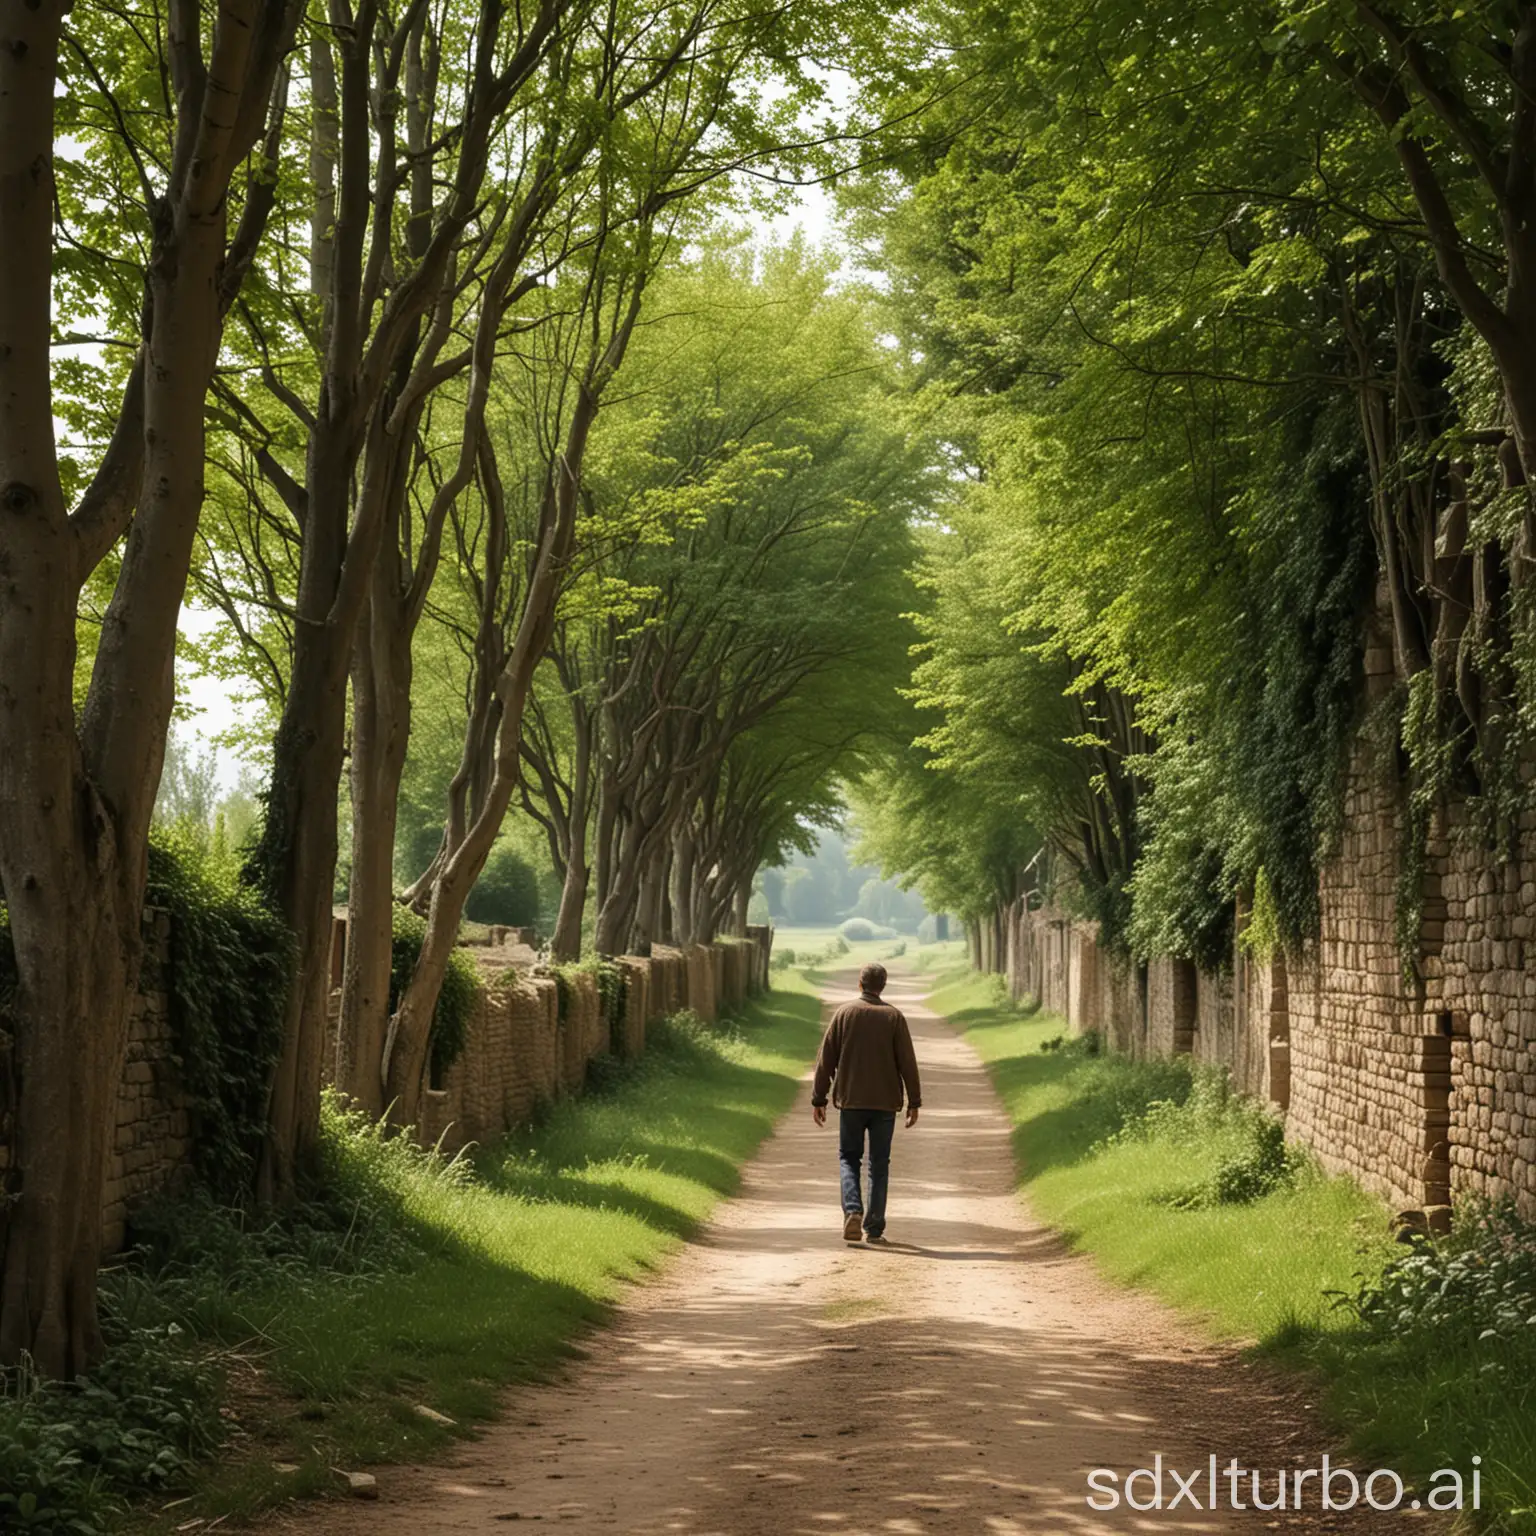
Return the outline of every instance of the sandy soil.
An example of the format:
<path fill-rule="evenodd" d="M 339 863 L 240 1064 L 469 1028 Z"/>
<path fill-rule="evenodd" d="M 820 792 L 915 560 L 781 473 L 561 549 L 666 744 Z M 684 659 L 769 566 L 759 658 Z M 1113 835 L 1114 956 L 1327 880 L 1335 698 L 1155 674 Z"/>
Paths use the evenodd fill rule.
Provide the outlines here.
<path fill-rule="evenodd" d="M 1318 1465 L 1329 1446 L 1295 1385 L 1210 1346 L 1155 1301 L 1110 1286 L 1035 1220 L 1015 1193 L 1007 1123 L 973 1051 L 920 1005 L 913 981 L 893 977 L 890 996 L 909 1014 L 923 1071 L 925 1102 L 919 1126 L 895 1137 L 887 1251 L 843 1244 L 837 1199 L 835 1127 L 813 1127 L 808 1091 L 747 1171 L 741 1192 L 657 1283 L 637 1289 L 616 1322 L 557 1383 L 515 1391 L 506 1419 L 443 1466 L 380 1469 L 381 1501 L 332 1503 L 284 1513 L 273 1527 L 343 1536 L 505 1532 L 513 1522 L 559 1522 L 566 1530 L 690 1536 L 807 1536 L 811 1533 L 930 1533 L 934 1536 L 1125 1532 L 1330 1531 L 1440 1533 L 1440 1520 L 1370 1511 L 1322 1515 L 1313 1479 L 1304 1513 L 1234 1513 L 1222 1479 L 1220 1511 L 1211 1511 L 1205 1471 L 1177 1509 L 1097 1512 L 1087 1505 L 1089 1470 L 1152 1467 L 1156 1455 L 1186 1476 L 1217 1458 L 1264 1470 L 1263 1497 L 1272 1500 L 1277 1469 Z M 851 974 L 830 996 L 851 995 Z"/>

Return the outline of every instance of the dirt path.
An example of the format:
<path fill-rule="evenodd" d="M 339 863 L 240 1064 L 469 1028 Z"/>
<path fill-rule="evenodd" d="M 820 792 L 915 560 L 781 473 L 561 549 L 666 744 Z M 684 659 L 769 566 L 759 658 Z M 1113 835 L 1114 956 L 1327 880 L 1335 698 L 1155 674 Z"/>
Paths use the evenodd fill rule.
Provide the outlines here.
<path fill-rule="evenodd" d="M 1156 1303 L 1109 1286 L 1033 1219 L 1015 1193 L 1007 1123 L 973 1051 L 919 1004 L 913 981 L 893 977 L 890 996 L 909 1014 L 924 1075 L 925 1104 L 919 1128 L 896 1132 L 888 1235 L 901 1245 L 885 1251 L 843 1245 L 837 1204 L 835 1129 L 816 1130 L 807 1111 L 809 1089 L 746 1173 L 742 1191 L 658 1283 L 641 1289 L 560 1383 L 517 1391 L 507 1417 L 448 1466 L 382 1469 L 380 1503 L 314 1507 L 281 1523 L 346 1536 L 507 1531 L 510 1522 L 558 1521 L 566 1530 L 690 1536 L 799 1536 L 812 1533 L 1044 1534 L 1048 1533 L 1396 1530 L 1403 1514 L 1321 1515 L 1313 1479 L 1306 1513 L 1234 1514 L 1222 1479 L 1222 1509 L 1094 1512 L 1086 1503 L 1090 1469 L 1152 1467 L 1155 1454 L 1187 1476 L 1216 1456 L 1264 1470 L 1263 1497 L 1273 1499 L 1276 1469 L 1318 1465 L 1327 1447 L 1294 1389 L 1199 1341 Z M 1190 1492 L 1208 1506 L 1207 1472 Z M 1420 1518 L 1411 1529 L 1429 1536 L 1439 1525 Z"/>

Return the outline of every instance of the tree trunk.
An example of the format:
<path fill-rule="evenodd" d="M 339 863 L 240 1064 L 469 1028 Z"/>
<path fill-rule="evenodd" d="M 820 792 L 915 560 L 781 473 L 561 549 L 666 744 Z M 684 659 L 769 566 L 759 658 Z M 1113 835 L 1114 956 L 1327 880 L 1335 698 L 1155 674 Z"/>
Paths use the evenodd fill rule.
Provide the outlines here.
<path fill-rule="evenodd" d="M 667 845 L 655 854 L 641 880 L 634 924 L 634 946 L 639 953 L 649 953 L 651 945 L 670 937 L 666 907 L 666 893 L 670 869 L 671 847 Z"/>
<path fill-rule="evenodd" d="M 675 940 L 681 947 L 696 943 L 694 899 L 696 876 L 696 844 L 691 818 L 685 817 L 678 825 L 672 840 L 671 906 Z"/>
<path fill-rule="evenodd" d="M 589 876 L 583 848 L 578 849 L 575 833 L 573 828 L 572 856 L 568 860 L 557 919 L 550 946 L 552 958 L 558 962 L 573 962 L 580 959 L 583 927 Z"/>
<path fill-rule="evenodd" d="M 396 1124 L 416 1123 L 429 1049 L 431 1024 L 466 900 L 485 863 L 521 777 L 521 737 L 523 717 L 536 670 L 551 641 L 557 605 L 574 543 L 582 463 L 600 401 L 601 386 L 618 366 L 638 315 L 640 288 L 636 288 L 623 327 L 581 387 L 558 462 L 546 489 L 537 549 L 507 663 L 495 689 L 501 705 L 494 775 L 481 808 L 443 863 L 433 887 L 425 940 L 413 973 L 389 1026 L 384 1055 L 385 1092 Z"/>
<path fill-rule="evenodd" d="M 738 937 L 746 937 L 753 881 L 756 873 L 753 869 L 745 875 L 737 884 L 734 901 L 733 924 L 733 933 Z"/>
<path fill-rule="evenodd" d="M 70 1377 L 87 1368 L 101 1350 L 96 1294 L 104 1195 L 125 1045 L 127 1008 L 138 978 L 143 855 L 123 861 L 115 827 L 82 769 L 73 729 L 72 668 L 40 668 L 38 661 L 71 656 L 73 638 L 45 640 L 47 629 L 74 622 L 71 608 L 30 612 L 0 587 L 0 700 L 9 726 L 5 752 L 0 752 L 0 881 L 7 900 L 19 987 L 4 1022 L 13 1034 L 9 1052 L 0 1048 L 0 1122 L 12 1125 L 4 1193 L 14 1198 L 0 1209 L 0 1360 L 13 1363 L 27 1356 L 49 1376 Z"/>
<path fill-rule="evenodd" d="M 346 951 L 335 1069 L 337 1086 L 375 1119 L 385 1110 L 380 1064 L 388 1024 L 394 912 L 393 858 L 400 788 L 410 735 L 411 629 L 389 589 L 387 562 L 381 560 L 360 632 L 352 669 L 353 726 L 351 750 L 352 852 Z"/>
<path fill-rule="evenodd" d="M 347 688 L 352 646 L 368 587 L 352 573 L 354 560 L 371 572 L 377 554 L 380 519 L 358 516 L 352 529 L 346 526 L 354 455 L 344 434 L 319 429 L 311 440 L 307 476 L 310 509 L 302 552 L 291 677 L 274 743 L 272 776 L 260 839 L 248 861 L 248 872 L 294 935 L 294 973 L 284 1012 L 282 1040 L 269 1097 L 267 1134 L 255 1185 L 261 1203 L 287 1204 L 297 1197 L 300 1178 L 312 1169 L 316 1151 L 329 985 L 334 883 L 338 843 L 338 795 L 345 755 Z"/>
<path fill-rule="evenodd" d="M 578 699 L 573 705 L 572 716 L 574 739 L 570 803 L 566 813 L 565 871 L 558 915 L 551 943 L 552 957 L 558 962 L 579 961 L 586 901 L 591 874 L 587 851 L 590 788 L 592 767 L 591 719 L 585 707 Z"/>
<path fill-rule="evenodd" d="M 1515 356 L 1501 363 L 1501 372 L 1517 453 L 1517 466 L 1505 465 L 1504 483 L 1524 485 L 1524 503 L 1519 527 L 1509 553 L 1510 584 L 1518 590 L 1536 575 L 1536 505 L 1531 488 L 1536 485 L 1536 361 L 1532 358 L 1531 349 L 1536 343 L 1536 313 L 1522 314 L 1524 339 Z M 1536 309 L 1536 305 L 1526 304 L 1526 310 Z"/>
<path fill-rule="evenodd" d="M 125 389 L 111 441 L 75 514 L 66 515 L 54 434 L 49 347 L 55 87 L 64 6 L 42 2 L 9 8 L 7 46 L 0 50 L 0 245 L 7 269 L 0 285 L 0 721 L 0 888 L 7 905 L 18 984 L 0 1040 L 0 1125 L 9 1120 L 11 1147 L 0 1204 L 0 1361 L 67 1377 L 84 1370 L 101 1350 L 96 1291 L 104 1198 L 130 1005 L 138 980 L 148 833 L 172 704 L 174 641 L 203 495 L 205 398 L 226 310 L 262 230 L 268 205 L 254 193 L 245 206 L 238 253 L 226 245 L 227 183 L 260 134 L 276 68 L 294 31 L 280 5 L 229 0 L 213 24 L 207 55 L 180 15 L 169 24 L 179 125 L 166 193 L 156 202 L 145 288 L 143 351 Z M 133 521 L 77 730 L 73 694 L 76 601 L 83 582 Z"/>
<path fill-rule="evenodd" d="M 696 853 L 692 895 L 692 912 L 690 927 L 694 944 L 711 944 L 718 931 L 719 915 L 716 908 L 714 875 L 702 867 L 702 861 Z"/>
<path fill-rule="evenodd" d="M 261 1203 L 287 1203 L 296 1198 L 300 1177 L 312 1169 L 316 1150 L 329 984 L 333 897 L 338 841 L 337 795 L 343 765 L 347 667 L 344 652 L 330 626 L 305 627 L 297 628 L 294 662 L 287 700 L 274 745 L 274 766 L 262 836 L 253 857 L 268 900 L 294 934 L 294 973 L 284 1012 L 282 1041 L 269 1098 L 267 1135 L 257 1176 L 256 1194 Z"/>
<path fill-rule="evenodd" d="M 403 1127 L 416 1124 L 429 1050 L 432 1021 L 450 957 L 456 945 L 465 902 L 485 864 L 509 806 L 515 783 L 515 768 L 499 775 L 487 805 L 468 831 L 462 844 L 447 858 L 433 888 L 423 945 L 413 972 L 388 1027 L 383 1058 L 384 1089 L 392 1122 Z M 527 685 L 511 690 L 513 697 L 503 718 L 503 765 L 517 762 L 516 736 Z"/>
<path fill-rule="evenodd" d="M 8 266 L 0 292 L 0 713 L 5 732 L 0 758 L 0 892 L 7 904 L 18 983 L 0 1030 L 0 1127 L 9 1127 L 9 1158 L 0 1203 L 0 1362 L 30 1358 L 48 1375 L 70 1376 L 85 1368 L 101 1349 L 95 1290 L 110 1127 L 124 1047 L 126 1008 L 137 962 L 137 935 L 115 908 L 133 889 L 133 871 L 120 869 L 115 827 L 85 770 L 74 723 L 73 676 L 78 553 L 60 485 L 47 387 L 54 69 L 63 11 L 48 5 L 14 9 L 7 45 L 0 53 L 0 222 Z"/>
<path fill-rule="evenodd" d="M 637 857 L 620 860 L 613 872 L 609 895 L 598 912 L 595 945 L 597 954 L 611 956 L 623 953 L 628 949 L 633 935 L 638 943 L 654 942 L 660 937 L 672 938 L 661 921 L 659 905 L 641 921 L 640 905 L 645 885 L 645 867 Z"/>
<path fill-rule="evenodd" d="M 594 949 L 599 955 L 612 956 L 624 953 L 628 946 L 629 930 L 632 924 L 628 903 L 618 891 L 613 891 L 598 912 L 594 938 Z M 637 942 L 645 943 L 643 938 Z"/>

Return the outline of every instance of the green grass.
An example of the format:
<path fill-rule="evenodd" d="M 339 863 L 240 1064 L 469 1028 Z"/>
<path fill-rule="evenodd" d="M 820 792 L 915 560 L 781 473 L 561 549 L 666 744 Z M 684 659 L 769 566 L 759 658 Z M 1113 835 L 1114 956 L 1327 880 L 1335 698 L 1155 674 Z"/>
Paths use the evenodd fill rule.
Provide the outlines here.
<path fill-rule="evenodd" d="M 660 1028 L 643 1060 L 596 1094 L 559 1103 L 539 1125 L 485 1150 L 454 1176 L 422 1163 L 394 1180 L 412 1256 L 373 1277 L 321 1272 L 240 1287 L 226 1296 L 203 1297 L 188 1326 L 257 1358 L 269 1399 L 254 1411 L 247 1454 L 211 1470 L 166 1521 L 249 1511 L 278 1496 L 325 1487 L 329 1469 L 426 1455 L 495 1414 L 504 1386 L 545 1375 L 608 1312 L 627 1286 L 660 1264 L 737 1186 L 739 1171 L 789 1104 L 819 1038 L 819 1008 L 811 986 L 791 973 L 733 1025 Z M 415 1408 L 422 1404 L 457 1421 L 452 1429 L 427 1421 Z M 290 1463 L 297 1471 L 274 1473 L 273 1462 Z"/>
<path fill-rule="evenodd" d="M 823 955 L 828 951 L 837 949 L 841 937 L 837 924 L 796 927 L 774 927 L 774 952 L 794 951 L 799 965 L 809 958 Z M 859 964 L 878 958 L 893 947 L 900 939 L 878 939 L 880 940 L 842 941 L 847 950 L 835 963 L 842 965 Z"/>
<path fill-rule="evenodd" d="M 1222 1128 L 1200 1138 L 1160 1131 L 1114 1139 L 1115 1132 L 1153 1101 L 1189 1090 L 1188 1066 L 1085 1053 L 1080 1045 L 1041 1049 L 1066 1033 L 1060 1018 L 1024 1015 L 1008 1001 L 998 979 L 954 968 L 939 975 L 930 1005 L 950 1018 L 980 1054 L 1012 1121 L 1020 1180 L 1035 1211 L 1116 1281 L 1145 1288 L 1197 1317 L 1209 1331 L 1320 1377 L 1321 1404 L 1336 1428 L 1360 1454 L 1422 1477 L 1448 1465 L 1469 1473 L 1473 1455 L 1483 1456 L 1484 1530 L 1536 1536 L 1536 1418 L 1531 1403 L 1536 1318 L 1488 1331 L 1471 1307 L 1440 1302 L 1436 1285 L 1421 1286 L 1426 1314 L 1369 1323 L 1328 1293 L 1358 1294 L 1361 1285 L 1382 1286 L 1384 1270 L 1405 1253 L 1388 1239 L 1388 1210 L 1347 1179 L 1326 1177 L 1307 1159 L 1289 1184 L 1252 1202 L 1179 1210 L 1169 1196 L 1209 1178 L 1231 1147 Z"/>
<path fill-rule="evenodd" d="M 984 1009 L 1004 1009 L 1008 1001 L 1006 985 L 1000 976 L 984 976 L 971 969 L 965 941 L 952 939 L 945 944 L 929 946 L 919 950 L 913 957 L 913 968 L 929 977 L 932 985 L 926 1004 L 935 1011 L 953 1019 L 961 1012 L 974 1013 Z"/>
<path fill-rule="evenodd" d="M 908 948 L 909 967 L 924 974 L 941 976 L 949 974 L 957 968 L 968 972 L 968 946 L 965 938 L 956 938 Z"/>
<path fill-rule="evenodd" d="M 1064 1035 L 1063 1021 L 1051 1015 L 1020 1016 L 1001 1002 L 990 978 L 951 979 L 931 1004 L 958 1024 L 982 1057 L 1015 1127 L 1014 1144 L 1021 1176 L 1036 1211 L 1117 1280 L 1146 1287 L 1201 1316 L 1220 1335 L 1260 1340 L 1296 1329 L 1338 1327 L 1340 1317 L 1324 1293 L 1353 1288 L 1356 1273 L 1378 1269 L 1389 1253 L 1384 1208 L 1347 1180 L 1313 1174 L 1253 1204 L 1178 1211 L 1165 1204 L 1170 1193 L 1210 1177 L 1227 1149 L 1218 1137 L 1202 1144 L 1156 1139 L 1103 1148 L 1097 1145 L 1119 1128 L 1129 1107 L 1176 1092 L 1180 1070 L 1172 1064 L 1137 1063 L 1123 1057 L 1040 1050 L 1044 1042 Z"/>

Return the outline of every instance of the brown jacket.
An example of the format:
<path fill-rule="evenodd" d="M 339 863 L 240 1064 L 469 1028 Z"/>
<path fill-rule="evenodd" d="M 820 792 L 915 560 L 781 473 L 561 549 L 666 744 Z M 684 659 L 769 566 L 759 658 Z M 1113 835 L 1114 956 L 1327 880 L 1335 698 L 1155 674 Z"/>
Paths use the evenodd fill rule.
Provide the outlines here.
<path fill-rule="evenodd" d="M 918 1108 L 921 1101 L 919 1071 L 907 1022 L 899 1009 L 866 992 L 858 1000 L 839 1006 L 827 1027 L 815 1065 L 812 1104 L 824 1106 L 835 1078 L 834 1106 L 838 1108 L 900 1110 L 904 1091 L 909 1108 Z"/>

